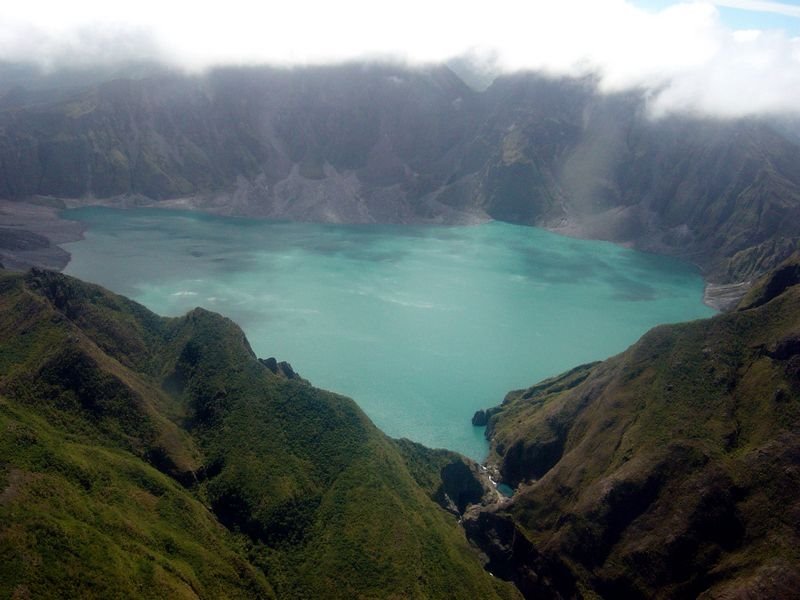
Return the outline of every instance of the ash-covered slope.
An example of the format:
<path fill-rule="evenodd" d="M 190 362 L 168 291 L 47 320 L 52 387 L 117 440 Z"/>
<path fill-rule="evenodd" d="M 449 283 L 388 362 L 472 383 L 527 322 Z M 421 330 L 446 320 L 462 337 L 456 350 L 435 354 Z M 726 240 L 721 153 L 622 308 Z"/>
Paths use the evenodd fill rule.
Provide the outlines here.
<path fill-rule="evenodd" d="M 760 283 L 735 311 L 707 320 L 655 328 L 627 351 L 603 362 L 583 366 L 524 390 L 510 393 L 500 407 L 491 410 L 487 431 L 492 447 L 489 463 L 501 479 L 517 488 L 512 500 L 490 508 L 474 510 L 466 520 L 468 533 L 491 556 L 490 569 L 516 582 L 527 597 L 725 598 L 742 597 L 795 598 L 800 581 L 800 334 L 800 263 L 795 258 Z"/>
<path fill-rule="evenodd" d="M 4 597 L 98 597 L 387 598 L 516 597 L 514 588 L 486 574 L 455 519 L 432 500 L 444 501 L 445 488 L 457 498 L 463 485 L 445 474 L 444 465 L 468 466 L 463 458 L 410 449 L 382 435 L 351 400 L 312 387 L 285 364 L 256 360 L 240 328 L 221 316 L 198 309 L 181 318 L 163 319 L 130 301 L 78 280 L 44 271 L 32 271 L 25 275 L 0 273 L 0 507 L 0 594 Z"/>

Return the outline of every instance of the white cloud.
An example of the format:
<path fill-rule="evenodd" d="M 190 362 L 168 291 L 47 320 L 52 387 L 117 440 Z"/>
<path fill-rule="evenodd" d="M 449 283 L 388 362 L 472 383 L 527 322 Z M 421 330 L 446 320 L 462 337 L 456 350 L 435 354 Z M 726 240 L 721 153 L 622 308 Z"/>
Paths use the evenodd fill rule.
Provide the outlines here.
<path fill-rule="evenodd" d="M 224 2 L 143 0 L 133 3 L 31 0 L 5 3 L 0 9 L 0 59 L 13 60 L 33 58 L 48 65 L 65 61 L 112 61 L 128 58 L 161 58 L 193 70 L 217 64 L 267 62 L 280 65 L 337 62 L 365 58 L 388 58 L 415 63 L 435 62 L 468 53 L 492 62 L 500 70 L 538 69 L 555 74 L 600 73 L 603 90 L 619 90 L 634 86 L 654 89 L 653 106 L 656 112 L 687 110 L 731 116 L 768 112 L 797 111 L 800 106 L 800 40 L 779 32 L 734 32 L 722 25 L 715 4 L 794 14 L 795 7 L 756 0 L 697 1 L 678 4 L 654 14 L 638 9 L 625 0 L 482 0 L 407 0 L 399 4 L 360 0 L 271 2 L 232 0 Z"/>
<path fill-rule="evenodd" d="M 795 17 L 800 17 L 800 7 L 777 2 L 758 0 L 713 0 L 714 5 L 752 11 L 767 12 Z"/>

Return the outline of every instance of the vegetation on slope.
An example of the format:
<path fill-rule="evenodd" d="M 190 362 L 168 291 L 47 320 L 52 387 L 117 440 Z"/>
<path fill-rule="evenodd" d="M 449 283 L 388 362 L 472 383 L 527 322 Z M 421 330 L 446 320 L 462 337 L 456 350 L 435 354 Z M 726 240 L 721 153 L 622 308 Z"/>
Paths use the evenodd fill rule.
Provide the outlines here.
<path fill-rule="evenodd" d="M 63 594 L 86 596 L 346 598 L 515 597 L 513 588 L 488 576 L 453 517 L 436 505 L 411 474 L 398 445 L 379 432 L 351 400 L 314 388 L 303 380 L 275 373 L 255 358 L 241 330 L 228 320 L 200 308 L 178 319 L 164 319 L 123 298 L 68 277 L 35 270 L 25 275 L 0 274 L 0 429 L 0 542 L 2 595 L 45 597 Z"/>
<path fill-rule="evenodd" d="M 34 410 L 2 397 L 0 401 L 0 490 L 0 596 L 7 598 L 121 597 L 160 598 L 267 598 L 276 597 L 265 576 L 249 563 L 239 542 L 222 527 L 206 507 L 177 483 L 131 453 L 99 443 L 82 433 L 68 433 L 68 424 L 51 425 Z"/>
<path fill-rule="evenodd" d="M 580 367 L 528 389 L 510 393 L 487 427 L 492 440 L 491 462 L 503 479 L 518 489 L 510 502 L 470 514 L 468 530 L 506 577 L 515 579 L 526 594 L 651 598 L 688 597 L 795 597 L 800 581 L 800 373 L 800 285 L 780 274 L 797 268 L 793 260 L 756 287 L 739 311 L 702 321 L 655 328 L 627 351 L 602 363 Z"/>

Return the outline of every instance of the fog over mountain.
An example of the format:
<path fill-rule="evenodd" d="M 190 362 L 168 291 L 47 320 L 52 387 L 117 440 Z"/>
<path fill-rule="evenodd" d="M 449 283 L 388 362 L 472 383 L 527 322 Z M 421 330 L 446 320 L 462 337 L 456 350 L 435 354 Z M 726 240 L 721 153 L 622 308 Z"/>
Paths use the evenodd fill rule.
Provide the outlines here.
<path fill-rule="evenodd" d="M 7 61 L 32 61 L 44 67 L 107 64 L 125 60 L 154 60 L 194 71 L 221 65 L 268 64 L 275 66 L 315 65 L 375 59 L 416 65 L 438 63 L 466 55 L 490 75 L 531 69 L 558 76 L 598 75 L 602 91 L 615 92 L 635 88 L 648 90 L 651 116 L 683 111 L 726 117 L 797 111 L 800 100 L 800 39 L 784 30 L 731 28 L 720 16 L 725 7 L 765 10 L 797 20 L 797 7 L 773 2 L 685 2 L 652 12 L 631 1 L 562 0 L 558 2 L 507 0 L 492 3 L 490 10 L 480 2 L 446 0 L 430 4 L 416 0 L 395 5 L 347 0 L 335 3 L 310 1 L 256 5 L 238 0 L 222 4 L 144 1 L 133 4 L 100 3 L 87 0 L 65 4 L 37 1 L 5 4 L 0 10 L 0 59 Z"/>

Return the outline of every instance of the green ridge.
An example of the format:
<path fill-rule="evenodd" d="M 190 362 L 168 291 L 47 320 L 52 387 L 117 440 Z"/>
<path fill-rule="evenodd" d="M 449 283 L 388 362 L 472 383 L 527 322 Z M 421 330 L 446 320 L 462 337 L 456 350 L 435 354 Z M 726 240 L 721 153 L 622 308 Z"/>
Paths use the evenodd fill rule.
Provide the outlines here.
<path fill-rule="evenodd" d="M 439 507 L 411 475 L 400 445 L 379 432 L 352 400 L 315 388 L 300 378 L 275 374 L 255 357 L 240 329 L 227 319 L 199 308 L 176 320 L 160 318 L 133 302 L 69 277 L 35 270 L 25 275 L 0 274 L 0 431 L 0 563 L 0 597 L 73 597 L 488 598 L 517 596 L 514 588 L 486 574 L 454 517 Z"/>

